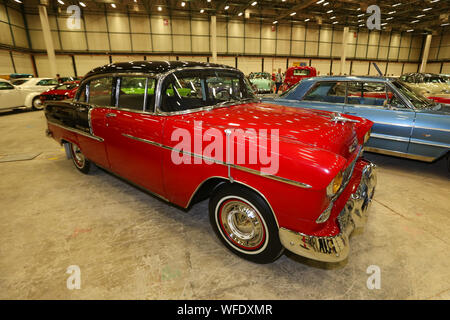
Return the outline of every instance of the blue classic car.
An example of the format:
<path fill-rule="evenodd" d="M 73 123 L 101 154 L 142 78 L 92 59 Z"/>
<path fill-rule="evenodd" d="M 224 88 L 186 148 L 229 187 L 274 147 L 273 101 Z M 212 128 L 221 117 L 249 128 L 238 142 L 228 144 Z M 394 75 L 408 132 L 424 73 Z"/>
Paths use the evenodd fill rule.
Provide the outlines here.
<path fill-rule="evenodd" d="M 365 149 L 367 151 L 431 162 L 449 153 L 450 147 L 450 106 L 438 104 L 415 93 L 398 80 L 381 77 L 353 76 L 325 76 L 305 79 L 292 88 L 276 98 L 265 98 L 264 101 L 289 106 L 326 110 L 344 114 L 354 115 L 369 119 L 374 122 L 371 135 Z M 448 161 L 450 166 L 450 157 Z"/>

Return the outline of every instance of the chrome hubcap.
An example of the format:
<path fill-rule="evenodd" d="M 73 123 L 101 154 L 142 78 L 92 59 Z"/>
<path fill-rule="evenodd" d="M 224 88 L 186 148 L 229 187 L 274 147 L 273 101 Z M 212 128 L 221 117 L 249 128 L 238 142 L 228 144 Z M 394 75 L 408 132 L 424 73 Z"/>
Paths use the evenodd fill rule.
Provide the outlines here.
<path fill-rule="evenodd" d="M 72 154 L 76 165 L 81 168 L 84 166 L 85 158 L 78 146 L 74 144 L 72 144 Z"/>
<path fill-rule="evenodd" d="M 42 101 L 38 98 L 34 100 L 34 107 L 37 108 L 42 108 Z"/>
<path fill-rule="evenodd" d="M 220 214 L 220 221 L 224 230 L 224 231 L 230 240 L 237 245 L 246 249 L 254 249 L 261 246 L 265 239 L 265 233 L 263 223 L 257 211 L 251 206 L 243 201 L 235 200 L 230 200 L 223 204 Z"/>

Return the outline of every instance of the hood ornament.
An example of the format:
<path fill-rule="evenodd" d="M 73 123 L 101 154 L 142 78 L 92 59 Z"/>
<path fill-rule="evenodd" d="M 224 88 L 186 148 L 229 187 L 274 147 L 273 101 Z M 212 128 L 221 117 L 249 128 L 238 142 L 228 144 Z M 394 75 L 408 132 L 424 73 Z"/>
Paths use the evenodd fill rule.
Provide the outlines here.
<path fill-rule="evenodd" d="M 335 123 L 341 122 L 343 125 L 346 121 L 347 122 L 359 123 L 360 121 L 358 120 L 350 119 L 342 116 L 341 113 L 335 112 L 334 112 L 330 114 L 330 121 Z"/>

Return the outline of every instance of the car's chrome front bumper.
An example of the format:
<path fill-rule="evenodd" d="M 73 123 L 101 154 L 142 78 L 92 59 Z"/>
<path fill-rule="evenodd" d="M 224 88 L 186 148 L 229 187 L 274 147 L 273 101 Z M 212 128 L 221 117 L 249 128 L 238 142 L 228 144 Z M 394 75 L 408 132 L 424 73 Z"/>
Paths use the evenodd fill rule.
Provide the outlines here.
<path fill-rule="evenodd" d="M 354 193 L 352 193 L 338 217 L 340 232 L 337 236 L 327 237 L 312 236 L 297 232 L 281 227 L 279 230 L 280 239 L 285 248 L 299 255 L 315 260 L 327 262 L 336 262 L 344 260 L 348 256 L 349 250 L 349 237 L 355 228 L 361 227 L 365 224 L 367 217 L 367 211 L 373 197 L 376 185 L 376 179 L 375 165 L 370 163 L 363 168 L 359 185 Z"/>

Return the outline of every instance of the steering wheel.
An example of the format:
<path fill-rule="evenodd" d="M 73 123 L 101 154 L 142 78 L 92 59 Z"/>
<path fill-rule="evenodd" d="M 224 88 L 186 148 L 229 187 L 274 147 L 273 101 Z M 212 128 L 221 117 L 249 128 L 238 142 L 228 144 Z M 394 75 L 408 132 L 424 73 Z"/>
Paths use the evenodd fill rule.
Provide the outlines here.
<path fill-rule="evenodd" d="M 231 94 L 229 93 L 227 89 L 222 89 L 215 93 L 215 98 L 221 100 L 229 100 L 231 98 Z"/>

